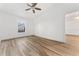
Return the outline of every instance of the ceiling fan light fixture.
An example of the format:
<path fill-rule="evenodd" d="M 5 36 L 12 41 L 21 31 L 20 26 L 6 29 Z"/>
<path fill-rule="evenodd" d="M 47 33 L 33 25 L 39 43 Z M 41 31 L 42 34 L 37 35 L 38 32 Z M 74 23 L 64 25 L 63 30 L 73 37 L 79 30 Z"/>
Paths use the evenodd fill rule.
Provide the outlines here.
<path fill-rule="evenodd" d="M 34 11 L 38 10 L 41 11 L 43 9 L 36 7 L 37 3 L 30 3 L 32 4 L 27 3 L 27 6 L 31 7 L 27 9 L 24 10 L 28 11 L 32 9 L 32 10 L 35 15 L 36 12 Z"/>

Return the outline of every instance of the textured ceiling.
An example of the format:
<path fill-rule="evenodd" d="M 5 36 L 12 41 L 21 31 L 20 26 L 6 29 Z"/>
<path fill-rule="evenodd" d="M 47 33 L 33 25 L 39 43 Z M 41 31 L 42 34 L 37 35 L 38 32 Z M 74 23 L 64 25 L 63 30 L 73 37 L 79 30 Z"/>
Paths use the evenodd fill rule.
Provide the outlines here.
<path fill-rule="evenodd" d="M 68 13 L 65 17 L 67 21 L 72 21 L 72 20 L 76 21 L 74 20 L 79 20 L 79 11 L 75 11 L 77 12 Z"/>
<path fill-rule="evenodd" d="M 37 7 L 39 7 L 43 10 L 39 11 L 35 11 L 37 12 L 34 14 L 33 13 L 30 9 L 30 11 L 25 11 L 26 8 L 30 8 L 25 4 L 27 3 L 0 3 L 0 12 L 4 12 L 7 13 L 21 17 L 23 17 L 29 19 L 34 19 L 42 15 L 43 13 L 44 15 L 46 11 L 47 13 L 47 11 L 52 4 L 44 3 L 38 3 Z"/>

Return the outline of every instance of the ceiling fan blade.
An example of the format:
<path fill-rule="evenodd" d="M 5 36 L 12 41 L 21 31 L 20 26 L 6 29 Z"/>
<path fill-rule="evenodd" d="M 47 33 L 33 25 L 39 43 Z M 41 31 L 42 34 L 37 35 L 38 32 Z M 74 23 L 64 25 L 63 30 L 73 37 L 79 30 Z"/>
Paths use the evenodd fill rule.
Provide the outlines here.
<path fill-rule="evenodd" d="M 31 10 L 33 11 L 34 14 L 35 12 L 35 10 Z"/>
<path fill-rule="evenodd" d="M 37 10 L 41 10 L 41 8 L 34 8 Z"/>
<path fill-rule="evenodd" d="M 32 8 L 27 8 L 29 9 L 24 9 L 27 11 L 31 9 Z"/>
<path fill-rule="evenodd" d="M 32 7 L 28 2 L 27 5 L 27 6 Z"/>
<path fill-rule="evenodd" d="M 32 7 L 35 7 L 37 4 L 38 3 L 32 3 Z"/>

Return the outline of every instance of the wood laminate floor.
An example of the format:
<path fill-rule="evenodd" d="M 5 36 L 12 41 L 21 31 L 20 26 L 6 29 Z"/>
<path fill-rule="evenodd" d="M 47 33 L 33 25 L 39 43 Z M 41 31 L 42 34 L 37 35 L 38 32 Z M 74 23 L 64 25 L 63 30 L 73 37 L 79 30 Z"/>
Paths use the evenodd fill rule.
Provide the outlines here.
<path fill-rule="evenodd" d="M 36 36 L 29 36 L 27 37 L 26 37 L 14 39 L 7 40 L 1 41 L 0 46 L 0 56 L 72 56 L 73 55 L 74 56 L 79 55 L 79 37 L 67 36 L 66 35 L 67 40 L 67 44 L 55 41 L 46 39 L 45 38 L 41 38 Z"/>

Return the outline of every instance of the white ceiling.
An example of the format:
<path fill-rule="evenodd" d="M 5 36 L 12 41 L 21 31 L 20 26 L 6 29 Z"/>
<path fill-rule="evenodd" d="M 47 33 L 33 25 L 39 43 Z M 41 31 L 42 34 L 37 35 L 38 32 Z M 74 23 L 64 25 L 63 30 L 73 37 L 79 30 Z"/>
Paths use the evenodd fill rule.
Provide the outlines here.
<path fill-rule="evenodd" d="M 0 3 L 0 12 L 4 12 L 7 13 L 21 17 L 23 17 L 29 19 L 33 19 L 45 13 L 49 8 L 52 4 L 44 3 L 38 3 L 37 7 L 39 7 L 43 10 L 39 11 L 35 11 L 37 12 L 34 14 L 33 13 L 30 9 L 30 11 L 25 11 L 25 9 L 30 8 L 25 4 L 27 3 Z"/>
<path fill-rule="evenodd" d="M 71 21 L 75 20 L 73 21 L 79 20 L 79 11 L 75 12 L 69 13 L 65 16 L 67 21 Z"/>
<path fill-rule="evenodd" d="M 55 10 L 55 8 L 59 10 L 62 10 L 61 14 L 63 12 L 66 14 L 68 14 L 72 12 L 79 11 L 79 4 L 77 3 L 61 3 L 63 4 L 59 3 L 38 3 L 37 7 L 39 7 L 43 10 L 39 11 L 35 11 L 37 12 L 34 14 L 33 13 L 30 9 L 30 11 L 25 11 L 26 8 L 30 8 L 25 4 L 27 3 L 0 3 L 0 12 L 8 13 L 9 14 L 21 17 L 28 19 L 35 19 L 40 16 L 43 15 L 44 15 L 51 10 L 53 11 L 54 8 Z"/>

